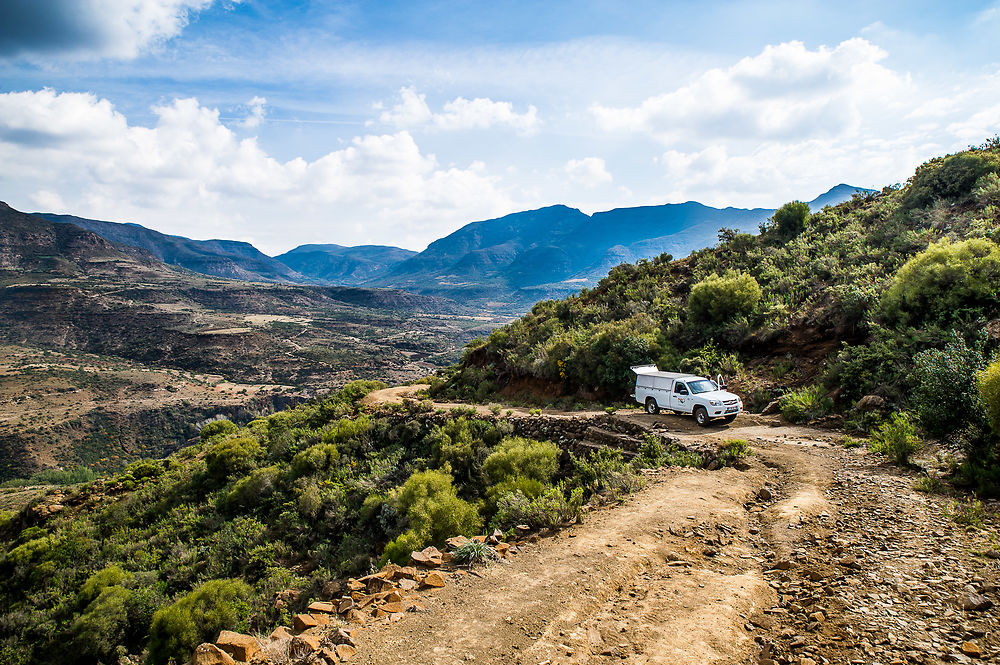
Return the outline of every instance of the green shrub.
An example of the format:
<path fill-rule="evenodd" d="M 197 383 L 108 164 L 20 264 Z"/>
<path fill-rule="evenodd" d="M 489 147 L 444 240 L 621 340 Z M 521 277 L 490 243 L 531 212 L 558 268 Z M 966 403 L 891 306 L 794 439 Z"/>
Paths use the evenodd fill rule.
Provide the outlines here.
<path fill-rule="evenodd" d="M 469 542 L 456 549 L 452 554 L 458 563 L 470 566 L 480 563 L 486 564 L 492 562 L 500 561 L 501 557 L 495 548 L 486 543 L 474 540 L 470 540 Z"/>
<path fill-rule="evenodd" d="M 640 456 L 636 458 L 635 463 L 642 467 L 649 468 L 657 468 L 663 466 L 666 461 L 667 452 L 661 438 L 655 435 L 645 434 L 643 437 L 643 442 L 640 448 Z"/>
<path fill-rule="evenodd" d="M 386 548 L 386 557 L 399 563 L 404 563 L 413 549 L 420 549 L 429 544 L 441 544 L 449 537 L 456 535 L 472 535 L 482 528 L 482 520 L 475 506 L 459 498 L 453 485 L 453 477 L 444 471 L 428 470 L 414 472 L 403 485 L 393 492 L 393 502 L 398 512 L 406 518 L 409 529 Z M 400 538 L 406 547 L 401 546 Z"/>
<path fill-rule="evenodd" d="M 851 449 L 858 448 L 864 446 L 864 441 L 860 439 L 849 436 L 845 436 L 840 440 L 840 444 L 845 448 Z"/>
<path fill-rule="evenodd" d="M 224 440 L 213 445 L 207 452 L 205 458 L 208 471 L 211 475 L 220 480 L 233 476 L 245 474 L 254 469 L 258 460 L 262 456 L 263 452 L 257 440 L 249 437 L 239 437 Z"/>
<path fill-rule="evenodd" d="M 207 424 L 202 429 L 200 435 L 201 441 L 207 441 L 216 437 L 222 437 L 231 435 L 236 433 L 240 430 L 235 424 L 228 420 L 218 420 Z"/>
<path fill-rule="evenodd" d="M 520 477 L 533 479 L 544 484 L 548 484 L 558 469 L 559 448 L 553 443 L 548 441 L 539 441 L 518 437 L 511 437 L 501 441 L 483 463 L 483 471 L 492 485 L 511 478 Z"/>
<path fill-rule="evenodd" d="M 761 298 L 761 288 L 752 275 L 739 273 L 721 276 L 714 273 L 692 287 L 688 302 L 688 308 L 694 320 L 712 323 L 722 323 L 740 315 L 748 315 L 753 312 Z"/>
<path fill-rule="evenodd" d="M 293 474 L 299 477 L 327 471 L 335 467 L 340 458 L 340 454 L 335 443 L 320 443 L 312 446 L 296 454 L 291 463 Z"/>
<path fill-rule="evenodd" d="M 73 643 L 77 657 L 83 655 L 92 657 L 96 660 L 110 659 L 115 653 L 116 647 L 124 642 L 129 618 L 128 606 L 132 595 L 131 591 L 120 586 L 112 586 L 103 590 L 77 619 L 72 623 Z"/>
<path fill-rule="evenodd" d="M 752 454 L 752 448 L 746 440 L 738 439 L 730 439 L 723 443 L 718 450 L 718 456 L 720 463 L 724 466 L 734 466 L 740 463 Z"/>
<path fill-rule="evenodd" d="M 926 207 L 937 199 L 952 199 L 968 195 L 981 178 L 1000 169 L 1000 158 L 995 154 L 985 151 L 973 150 L 930 160 L 917 169 L 914 175 L 910 180 L 901 200 L 901 206 L 903 210 Z"/>
<path fill-rule="evenodd" d="M 980 419 L 979 406 L 979 386 L 972 378 L 983 368 L 984 360 L 981 348 L 969 346 L 959 334 L 953 333 L 952 338 L 943 349 L 931 349 L 918 353 L 914 359 L 912 402 L 923 427 L 930 435 L 939 436 L 962 429 L 967 422 Z"/>
<path fill-rule="evenodd" d="M 987 418 L 995 434 L 1000 436 L 1000 360 L 996 360 L 978 374 L 978 385 L 980 402 L 985 410 Z"/>
<path fill-rule="evenodd" d="M 79 591 L 77 597 L 79 605 L 83 607 L 87 605 L 97 598 L 105 588 L 113 586 L 121 586 L 129 579 L 129 575 L 116 565 L 111 565 L 93 574 L 84 582 Z"/>
<path fill-rule="evenodd" d="M 250 602 L 253 592 L 243 580 L 223 579 L 207 582 L 170 605 L 157 611 L 154 615 L 150 629 L 149 658 L 152 665 L 165 665 L 171 657 L 182 663 L 189 658 L 194 648 L 200 643 L 213 641 L 222 630 L 240 630 L 250 614 Z"/>
<path fill-rule="evenodd" d="M 784 240 L 790 240 L 803 232 L 810 215 L 810 209 L 808 204 L 800 201 L 793 201 L 785 204 L 775 212 L 771 219 L 770 229 Z"/>
<path fill-rule="evenodd" d="M 868 445 L 868 449 L 878 454 L 890 457 L 898 464 L 908 464 L 911 455 L 920 449 L 922 445 L 911 419 L 908 415 L 896 412 L 892 414 L 891 419 L 881 424 L 872 434 Z"/>
<path fill-rule="evenodd" d="M 224 499 L 224 507 L 229 510 L 234 510 L 258 506 L 264 501 L 276 490 L 280 475 L 280 468 L 277 464 L 268 467 L 257 469 L 235 483 Z"/>
<path fill-rule="evenodd" d="M 783 418 L 792 423 L 801 423 L 817 419 L 831 413 L 833 406 L 832 400 L 820 386 L 814 385 L 790 392 L 782 396 L 779 400 L 779 407 Z"/>
<path fill-rule="evenodd" d="M 573 455 L 570 458 L 573 469 L 569 485 L 584 488 L 586 498 L 595 492 L 608 492 L 614 497 L 634 492 L 642 488 L 645 482 L 643 477 L 635 471 L 632 466 L 624 462 L 621 450 L 612 448 L 603 448 L 590 455 L 580 457 Z"/>
<path fill-rule="evenodd" d="M 523 524 L 533 528 L 553 528 L 578 519 L 583 501 L 583 488 L 575 488 L 568 499 L 560 487 L 552 487 L 534 498 L 529 498 L 519 491 L 507 493 L 499 499 L 497 511 L 492 523 L 494 527 L 504 530 Z"/>
<path fill-rule="evenodd" d="M 953 243 L 946 239 L 932 245 L 906 262 L 895 275 L 889 288 L 882 297 L 880 309 L 882 315 L 887 321 L 908 324 L 924 321 L 951 322 L 970 312 L 978 316 L 991 316 L 997 312 L 1000 299 L 1000 246 L 987 239 L 975 238 Z"/>

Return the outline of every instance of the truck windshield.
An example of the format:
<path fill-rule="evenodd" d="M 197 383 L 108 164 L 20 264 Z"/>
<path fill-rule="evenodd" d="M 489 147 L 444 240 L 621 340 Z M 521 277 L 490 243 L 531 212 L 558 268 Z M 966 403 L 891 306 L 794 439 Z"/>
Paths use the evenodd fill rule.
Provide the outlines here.
<path fill-rule="evenodd" d="M 696 394 L 714 391 L 718 389 L 715 383 L 706 379 L 707 380 L 698 380 L 689 382 L 688 385 L 692 394 Z"/>

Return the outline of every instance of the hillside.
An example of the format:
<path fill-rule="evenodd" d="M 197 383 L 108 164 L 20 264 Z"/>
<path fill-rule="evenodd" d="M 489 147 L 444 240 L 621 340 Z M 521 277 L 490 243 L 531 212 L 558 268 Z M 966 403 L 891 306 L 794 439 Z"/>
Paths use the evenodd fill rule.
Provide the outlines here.
<path fill-rule="evenodd" d="M 982 147 L 931 161 L 920 167 L 904 187 L 885 189 L 812 214 L 804 204 L 787 204 L 774 215 L 760 235 L 724 230 L 717 246 L 674 261 L 669 255 L 616 267 L 595 287 L 563 300 L 538 302 L 526 316 L 468 347 L 462 365 L 448 373 L 435 389 L 439 394 L 466 399 L 490 399 L 491 394 L 531 394 L 549 400 L 561 395 L 623 401 L 635 382 L 629 366 L 654 362 L 661 367 L 704 374 L 724 373 L 752 410 L 781 408 L 790 418 L 803 420 L 842 412 L 849 426 L 865 432 L 893 410 L 911 411 L 928 435 L 950 438 L 992 461 L 993 435 L 977 398 L 976 378 L 1000 345 L 1000 144 L 993 140 Z M 951 385 L 969 386 L 957 391 L 944 388 Z"/>
<path fill-rule="evenodd" d="M 133 223 L 119 223 L 87 219 L 70 215 L 60 215 L 49 213 L 34 213 L 40 217 L 61 225 L 71 225 L 94 233 L 109 241 L 142 249 L 166 264 L 183 267 L 198 273 L 239 280 L 269 282 L 302 283 L 310 281 L 281 262 L 265 255 L 248 243 L 229 240 L 192 240 L 184 237 L 164 234 Z"/>
<path fill-rule="evenodd" d="M 397 264 L 417 254 L 416 252 L 395 247 L 372 245 L 349 247 L 332 244 L 307 244 L 295 248 L 286 253 L 273 258 L 300 274 L 319 283 L 342 285 L 360 285 L 376 278 Z"/>
<path fill-rule="evenodd" d="M 616 209 L 587 215 L 574 208 L 557 205 L 470 224 L 430 244 L 423 252 L 390 268 L 388 272 L 369 283 L 396 287 L 423 293 L 442 295 L 463 301 L 523 310 L 541 298 L 563 296 L 594 284 L 614 266 L 667 253 L 680 257 L 714 243 L 720 227 L 756 233 L 758 226 L 774 213 L 773 209 L 714 208 L 695 202 Z M 808 204 L 815 209 L 849 199 L 859 189 L 840 184 Z"/>
<path fill-rule="evenodd" d="M 251 283 L 209 277 L 163 264 L 144 251 L 111 242 L 72 225 L 54 223 L 4 207 L 0 211 L 0 342 L 11 359 L 10 369 L 0 372 L 0 444 L 5 458 L 0 477 L 24 476 L 45 467 L 82 464 L 114 469 L 139 456 L 171 451 L 190 434 L 191 424 L 218 413 L 243 419 L 362 378 L 396 381 L 414 379 L 458 358 L 458 348 L 479 331 L 489 330 L 490 319 L 477 318 L 451 301 L 394 290 Z M 93 354 L 93 358 L 55 361 L 67 353 Z M 21 417 L 26 404 L 36 406 L 29 423 Z M 37 355 L 54 351 L 52 358 Z"/>

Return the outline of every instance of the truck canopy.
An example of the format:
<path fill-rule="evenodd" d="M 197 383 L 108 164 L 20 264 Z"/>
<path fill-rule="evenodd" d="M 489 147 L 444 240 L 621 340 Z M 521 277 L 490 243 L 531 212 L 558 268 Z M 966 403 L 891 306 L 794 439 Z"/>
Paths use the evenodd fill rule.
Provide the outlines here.
<path fill-rule="evenodd" d="M 639 366 L 632 366 L 631 370 L 639 376 L 648 376 L 673 380 L 704 380 L 705 377 L 683 373 L 667 372 L 661 371 L 654 365 L 643 365 Z"/>

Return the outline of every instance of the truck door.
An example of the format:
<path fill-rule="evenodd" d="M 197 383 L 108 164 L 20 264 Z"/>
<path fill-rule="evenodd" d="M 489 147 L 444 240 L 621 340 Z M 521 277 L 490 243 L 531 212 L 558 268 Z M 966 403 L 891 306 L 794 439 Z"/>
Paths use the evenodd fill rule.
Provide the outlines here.
<path fill-rule="evenodd" d="M 671 403 L 671 409 L 678 412 L 689 413 L 692 411 L 691 402 L 691 397 L 687 385 L 681 381 L 675 381 L 673 389 L 670 399 Z"/>

